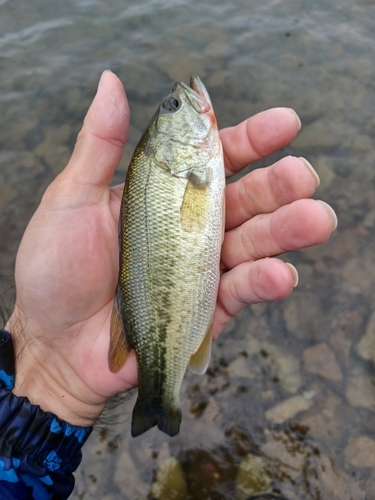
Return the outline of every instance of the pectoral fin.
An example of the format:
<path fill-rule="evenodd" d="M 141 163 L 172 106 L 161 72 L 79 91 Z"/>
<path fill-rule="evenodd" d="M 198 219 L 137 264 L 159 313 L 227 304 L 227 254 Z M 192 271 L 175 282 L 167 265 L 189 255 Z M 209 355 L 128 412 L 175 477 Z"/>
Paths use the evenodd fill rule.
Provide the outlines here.
<path fill-rule="evenodd" d="M 190 232 L 199 231 L 203 229 L 207 221 L 208 209 L 208 182 L 200 182 L 199 178 L 195 173 L 191 173 L 188 180 L 185 191 L 180 211 L 181 226 L 185 231 Z"/>
<path fill-rule="evenodd" d="M 110 327 L 110 343 L 108 355 L 109 368 L 112 372 L 117 373 L 125 363 L 130 353 L 131 349 L 127 341 L 125 332 L 123 327 L 123 323 L 121 315 L 121 293 L 118 285 L 117 287 L 111 316 Z"/>
<path fill-rule="evenodd" d="M 212 335 L 213 327 L 213 323 L 211 323 L 199 347 L 195 353 L 191 356 L 189 362 L 188 367 L 191 372 L 198 374 L 204 374 L 207 369 L 210 360 L 211 354 Z"/>

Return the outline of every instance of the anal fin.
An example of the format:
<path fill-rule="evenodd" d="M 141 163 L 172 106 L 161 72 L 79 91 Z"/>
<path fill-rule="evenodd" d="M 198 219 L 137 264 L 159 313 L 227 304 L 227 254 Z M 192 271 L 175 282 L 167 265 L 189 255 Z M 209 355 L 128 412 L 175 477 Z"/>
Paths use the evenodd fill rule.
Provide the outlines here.
<path fill-rule="evenodd" d="M 117 286 L 111 317 L 110 326 L 110 344 L 108 354 L 108 361 L 110 370 L 115 373 L 119 371 L 125 363 L 131 351 L 131 348 L 128 343 L 124 329 L 121 313 L 122 309 L 121 305 L 122 301 L 120 288 Z"/>
<path fill-rule="evenodd" d="M 207 369 L 211 356 L 212 333 L 213 329 L 213 321 L 209 326 L 199 347 L 195 353 L 191 355 L 188 366 L 189 370 L 194 373 L 199 374 L 204 374 Z"/>

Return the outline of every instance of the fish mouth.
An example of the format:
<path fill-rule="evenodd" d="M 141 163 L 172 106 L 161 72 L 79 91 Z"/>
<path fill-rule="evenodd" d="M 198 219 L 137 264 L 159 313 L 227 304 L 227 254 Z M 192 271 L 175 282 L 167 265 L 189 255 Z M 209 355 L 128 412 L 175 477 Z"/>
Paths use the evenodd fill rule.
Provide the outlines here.
<path fill-rule="evenodd" d="M 212 108 L 212 104 L 208 93 L 201 79 L 197 76 L 191 76 L 190 81 L 190 87 L 183 82 L 177 82 L 172 90 L 177 91 L 178 87 L 182 87 L 183 91 L 184 91 L 187 98 L 196 111 L 201 114 L 210 112 Z"/>
<path fill-rule="evenodd" d="M 211 108 L 212 106 L 211 100 L 207 91 L 203 83 L 199 77 L 194 75 L 190 77 L 190 85 L 191 89 L 195 91 Z"/>

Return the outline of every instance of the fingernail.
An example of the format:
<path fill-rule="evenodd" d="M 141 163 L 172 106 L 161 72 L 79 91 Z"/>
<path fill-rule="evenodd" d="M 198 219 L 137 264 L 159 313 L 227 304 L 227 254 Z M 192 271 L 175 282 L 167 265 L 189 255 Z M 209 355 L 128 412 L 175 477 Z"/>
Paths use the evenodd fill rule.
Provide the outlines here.
<path fill-rule="evenodd" d="M 105 74 L 108 73 L 112 73 L 112 71 L 108 69 L 106 70 L 104 70 L 100 78 L 98 85 L 98 89 L 99 89 L 103 82 Z"/>
<path fill-rule="evenodd" d="M 311 164 L 303 157 L 299 157 L 299 158 L 304 164 L 313 176 L 316 182 L 316 186 L 317 188 L 320 184 L 320 179 L 317 173 Z"/>
<path fill-rule="evenodd" d="M 298 125 L 298 130 L 300 130 L 302 125 L 301 122 L 301 121 L 297 113 L 291 108 L 289 108 L 290 110 L 293 114 L 294 115 Z"/>
<path fill-rule="evenodd" d="M 317 200 L 327 211 L 329 214 L 332 220 L 333 224 L 333 230 L 335 230 L 337 228 L 338 222 L 337 216 L 332 207 L 325 202 L 321 200 Z"/>
<path fill-rule="evenodd" d="M 290 269 L 294 282 L 293 288 L 295 288 L 298 284 L 299 278 L 297 269 L 291 264 L 289 263 L 285 263 L 288 268 Z"/>

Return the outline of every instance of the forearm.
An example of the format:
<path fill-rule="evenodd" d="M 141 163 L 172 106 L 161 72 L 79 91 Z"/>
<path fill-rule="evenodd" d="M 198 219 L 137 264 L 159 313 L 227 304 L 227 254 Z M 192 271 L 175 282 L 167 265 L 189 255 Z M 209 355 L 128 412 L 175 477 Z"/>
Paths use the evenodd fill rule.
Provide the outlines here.
<path fill-rule="evenodd" d="M 1 498 L 13 500 L 55 498 L 63 499 L 68 498 L 74 487 L 74 479 L 72 474 L 78 466 L 82 458 L 81 449 L 91 431 L 90 427 L 73 426 L 57 417 L 55 414 L 45 411 L 37 404 L 31 404 L 27 397 L 16 395 L 12 392 L 15 372 L 14 355 L 11 336 L 5 330 L 0 330 L 0 484 Z"/>

